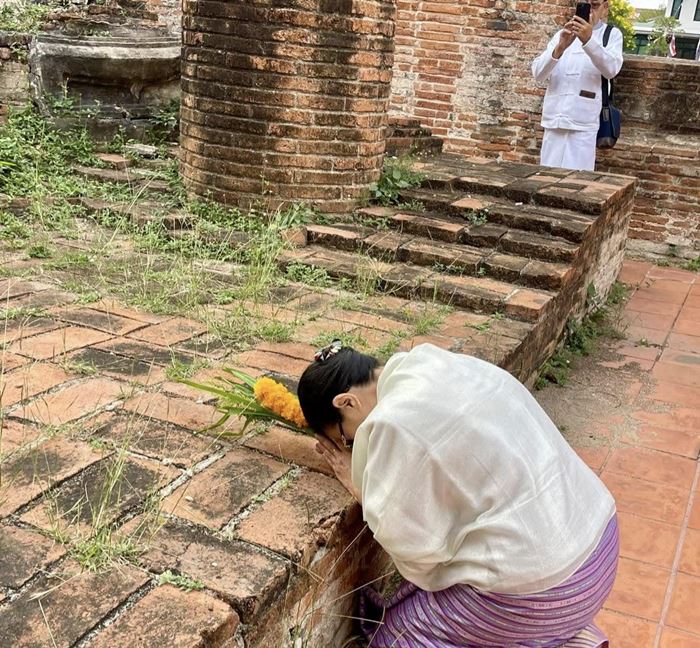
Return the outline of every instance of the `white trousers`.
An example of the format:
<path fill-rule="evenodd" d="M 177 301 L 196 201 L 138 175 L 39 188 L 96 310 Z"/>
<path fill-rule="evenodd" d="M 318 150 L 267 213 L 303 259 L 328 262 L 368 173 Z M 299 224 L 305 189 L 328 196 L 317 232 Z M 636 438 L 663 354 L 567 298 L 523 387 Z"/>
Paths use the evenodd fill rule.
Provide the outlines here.
<path fill-rule="evenodd" d="M 579 131 L 564 129 L 545 129 L 542 143 L 540 165 L 545 166 L 576 170 L 586 170 L 593 171 L 595 166 L 597 131 Z"/>

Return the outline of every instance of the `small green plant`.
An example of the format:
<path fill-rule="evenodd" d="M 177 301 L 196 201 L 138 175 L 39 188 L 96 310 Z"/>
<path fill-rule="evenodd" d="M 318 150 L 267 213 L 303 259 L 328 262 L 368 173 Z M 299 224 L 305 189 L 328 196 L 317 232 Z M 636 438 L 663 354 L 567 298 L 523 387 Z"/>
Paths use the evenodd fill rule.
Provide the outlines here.
<path fill-rule="evenodd" d="M 71 550 L 71 554 L 82 567 L 93 572 L 104 571 L 116 562 L 122 561 L 127 562 L 135 562 L 140 552 L 139 548 L 132 539 L 119 536 L 109 527 L 102 527 L 93 535 L 87 538 L 83 538 L 75 542 Z"/>
<path fill-rule="evenodd" d="M 700 255 L 694 259 L 690 260 L 683 264 L 683 268 L 690 271 L 696 272 L 700 272 Z"/>
<path fill-rule="evenodd" d="M 13 307 L 15 308 L 10 308 L 0 311 L 0 317 L 5 320 L 29 319 L 34 318 L 47 317 L 48 313 L 45 309 L 37 307 Z"/>
<path fill-rule="evenodd" d="M 170 365 L 167 366 L 166 371 L 166 377 L 172 381 L 182 381 L 188 379 L 193 376 L 196 372 L 205 367 L 207 363 L 202 361 L 196 360 L 194 362 L 186 363 L 174 356 L 173 355 Z"/>
<path fill-rule="evenodd" d="M 27 239 L 31 236 L 31 231 L 29 227 L 16 216 L 8 212 L 0 211 L 0 240 L 23 241 Z"/>
<path fill-rule="evenodd" d="M 62 365 L 65 371 L 83 376 L 91 376 L 97 374 L 97 369 L 94 364 L 87 362 L 67 361 Z"/>
<path fill-rule="evenodd" d="M 16 0 L 0 5 L 0 31 L 16 32 L 23 33 L 36 33 L 40 31 L 46 22 L 48 15 L 54 11 L 56 7 L 56 3 L 50 2 L 43 4 L 35 3 L 28 0 Z"/>
<path fill-rule="evenodd" d="M 400 197 L 401 191 L 412 187 L 419 186 L 423 179 L 423 175 L 412 170 L 413 159 L 409 157 L 388 157 L 385 158 L 382 173 L 378 182 L 371 187 L 372 197 L 373 199 L 383 205 L 398 204 Z"/>
<path fill-rule="evenodd" d="M 166 105 L 160 108 L 151 116 L 150 121 L 155 126 L 154 133 L 157 142 L 158 141 L 171 137 L 177 128 L 179 123 L 180 115 L 180 103 L 178 99 L 174 99 Z"/>
<path fill-rule="evenodd" d="M 194 579 L 184 574 L 177 574 L 168 569 L 160 575 L 158 579 L 158 585 L 170 584 L 182 590 L 188 592 L 202 590 L 206 587 L 201 581 Z"/>
<path fill-rule="evenodd" d="M 488 208 L 481 208 L 483 209 L 473 210 L 466 214 L 466 217 L 470 224 L 477 226 L 487 224 L 489 216 L 489 212 Z"/>
<path fill-rule="evenodd" d="M 607 300 L 593 309 L 582 321 L 572 320 L 567 323 L 563 344 L 553 356 L 542 365 L 539 376 L 535 384 L 535 389 L 540 389 L 550 383 L 560 386 L 567 384 L 570 372 L 577 357 L 590 355 L 599 337 L 621 338 L 625 337 L 619 323 L 620 307 L 627 298 L 627 290 L 622 283 L 614 283 L 610 290 Z M 591 285 L 588 292 L 590 300 L 595 300 L 596 292 Z"/>
<path fill-rule="evenodd" d="M 426 210 L 425 204 L 419 200 L 415 199 L 406 202 L 402 202 L 397 205 L 398 208 L 404 210 L 416 212 L 425 212 Z"/>
<path fill-rule="evenodd" d="M 41 243 L 37 243 L 28 247 L 26 251 L 29 258 L 40 259 L 47 259 L 52 256 L 52 252 L 48 245 Z"/>
<path fill-rule="evenodd" d="M 294 263 L 289 265 L 285 268 L 285 272 L 289 280 L 311 286 L 322 287 L 329 287 L 332 283 L 332 279 L 325 269 L 319 267 L 301 264 L 302 263 Z"/>
<path fill-rule="evenodd" d="M 293 338 L 294 328 L 291 324 L 275 321 L 265 321 L 257 327 L 255 332 L 256 336 L 261 338 L 266 341 L 276 343 L 281 343 L 288 342 Z"/>

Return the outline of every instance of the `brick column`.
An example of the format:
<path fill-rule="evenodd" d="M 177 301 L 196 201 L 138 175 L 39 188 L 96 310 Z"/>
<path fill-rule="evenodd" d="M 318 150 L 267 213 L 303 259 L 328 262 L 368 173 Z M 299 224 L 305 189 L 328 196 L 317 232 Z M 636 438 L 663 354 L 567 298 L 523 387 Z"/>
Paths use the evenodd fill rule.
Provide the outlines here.
<path fill-rule="evenodd" d="M 368 0 L 307 0 L 228 2 L 217 0 L 184 0 L 181 129 L 182 171 L 186 187 L 193 195 L 206 196 L 228 204 L 246 205 L 262 199 L 274 205 L 294 200 L 307 201 L 326 211 L 347 211 L 379 176 L 385 145 L 393 53 L 394 1 Z"/>

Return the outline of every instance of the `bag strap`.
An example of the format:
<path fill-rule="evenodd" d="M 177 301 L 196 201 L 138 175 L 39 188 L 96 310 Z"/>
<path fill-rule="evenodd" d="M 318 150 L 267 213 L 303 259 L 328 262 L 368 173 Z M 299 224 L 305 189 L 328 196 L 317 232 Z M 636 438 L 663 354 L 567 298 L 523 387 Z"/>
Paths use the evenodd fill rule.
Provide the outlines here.
<path fill-rule="evenodd" d="M 613 98 L 614 88 L 612 80 L 608 80 L 601 74 L 602 96 L 602 106 L 607 108 L 611 102 L 612 104 Z M 606 48 L 609 42 L 610 36 L 614 26 L 607 24 L 603 36 L 603 47 Z"/>

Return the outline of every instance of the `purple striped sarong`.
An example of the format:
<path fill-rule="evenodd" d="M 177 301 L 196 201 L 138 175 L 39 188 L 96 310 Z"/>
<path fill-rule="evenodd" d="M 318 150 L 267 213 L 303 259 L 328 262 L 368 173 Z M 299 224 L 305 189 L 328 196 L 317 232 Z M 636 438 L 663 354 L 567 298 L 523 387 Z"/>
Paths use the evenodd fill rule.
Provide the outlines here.
<path fill-rule="evenodd" d="M 467 585 L 456 585 L 442 591 L 427 592 L 406 581 L 390 599 L 383 599 L 374 589 L 366 588 L 360 602 L 361 627 L 369 641 L 369 648 L 497 648 L 601 648 L 608 645 L 607 636 L 592 622 L 612 589 L 616 573 L 619 550 L 618 520 L 613 516 L 594 552 L 574 575 L 561 584 L 544 592 L 522 596 L 503 595 L 484 592 Z"/>

